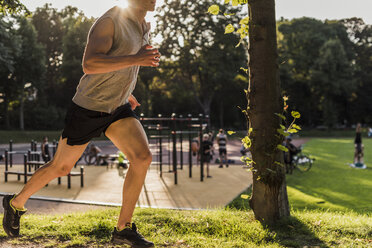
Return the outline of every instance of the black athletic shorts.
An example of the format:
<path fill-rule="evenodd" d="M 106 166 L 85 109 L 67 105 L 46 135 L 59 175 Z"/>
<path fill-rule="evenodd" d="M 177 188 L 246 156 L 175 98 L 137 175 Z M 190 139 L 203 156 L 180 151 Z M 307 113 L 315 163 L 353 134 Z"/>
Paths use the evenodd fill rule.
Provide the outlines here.
<path fill-rule="evenodd" d="M 227 153 L 226 149 L 224 148 L 219 148 L 219 155 L 226 155 Z"/>
<path fill-rule="evenodd" d="M 72 101 L 71 104 L 66 114 L 65 121 L 65 125 L 64 129 L 62 133 L 62 139 L 67 138 L 67 145 L 80 145 L 84 144 L 88 142 L 95 137 L 99 137 L 101 133 L 105 133 L 106 129 L 110 126 L 110 124 L 120 119 L 129 117 L 133 117 L 138 119 L 138 117 L 132 109 L 130 104 L 128 103 L 117 108 L 114 112 L 110 114 L 108 113 L 89 110 L 79 106 Z"/>

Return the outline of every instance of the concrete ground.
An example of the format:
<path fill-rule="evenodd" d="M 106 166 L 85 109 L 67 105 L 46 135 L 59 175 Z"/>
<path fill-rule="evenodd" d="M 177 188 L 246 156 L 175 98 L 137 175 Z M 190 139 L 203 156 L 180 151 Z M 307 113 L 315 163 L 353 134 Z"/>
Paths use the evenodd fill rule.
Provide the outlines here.
<path fill-rule="evenodd" d="M 174 173 L 168 171 L 169 165 L 163 165 L 163 176 L 159 177 L 159 167 L 155 164 L 150 166 L 146 180 L 137 204 L 144 207 L 193 209 L 222 207 L 226 205 L 251 184 L 251 174 L 244 169 L 241 165 L 239 151 L 240 145 L 237 140 L 228 145 L 228 150 L 231 151 L 230 158 L 236 160 L 236 164 L 229 166 L 229 168 L 218 168 L 218 165 L 214 164 L 210 167 L 212 178 L 204 178 L 204 182 L 200 182 L 200 166 L 196 164 L 196 157 L 193 158 L 193 177 L 189 179 L 188 157 L 188 153 L 184 151 L 184 169 L 177 172 L 178 184 L 174 185 Z M 85 184 L 83 188 L 80 187 L 80 177 L 72 177 L 72 188 L 67 190 L 67 177 L 62 178 L 62 184 L 58 185 L 56 179 L 49 183 L 48 187 L 45 187 L 35 194 L 34 197 L 59 198 L 80 202 L 80 201 L 111 205 L 120 205 L 122 196 L 122 189 L 126 171 L 115 167 L 97 166 L 84 166 L 85 170 Z M 4 165 L 0 163 L 0 192 L 6 193 L 19 192 L 23 186 L 23 180 L 17 181 L 16 175 L 9 175 L 9 180 L 6 184 L 4 181 Z M 38 210 L 42 204 L 46 206 L 46 211 L 57 212 L 65 207 L 54 206 L 49 203 L 35 203 L 37 200 L 29 200 L 27 208 Z M 102 142 L 100 146 L 104 152 L 116 153 L 112 144 L 106 144 Z M 16 171 L 23 171 L 23 165 L 19 164 L 10 169 Z M 20 145 L 15 145 L 15 149 L 25 149 Z M 183 146 L 185 151 L 187 151 L 188 144 L 186 142 Z M 15 162 L 19 163 L 18 158 L 14 158 Z M 163 161 L 167 161 L 167 157 L 163 157 Z M 158 159 L 155 154 L 154 161 Z M 79 171 L 79 166 L 74 170 Z M 80 209 L 76 206 L 76 210 Z"/>
<path fill-rule="evenodd" d="M 240 160 L 240 141 L 234 140 L 227 145 L 229 158 L 236 162 L 228 168 L 219 168 L 213 162 L 210 167 L 212 178 L 204 178 L 204 182 L 200 182 L 200 166 L 196 165 L 196 158 L 193 156 L 192 178 L 189 178 L 187 142 L 183 144 L 184 154 L 183 152 L 184 169 L 177 172 L 178 184 L 174 185 L 174 173 L 169 171 L 169 165 L 163 165 L 163 176 L 159 177 L 159 167 L 155 164 L 151 165 L 140 196 L 137 205 L 145 207 L 164 208 L 196 209 L 217 208 L 225 206 L 249 186 L 252 182 L 251 174 L 244 169 Z M 115 167 L 97 166 L 85 166 L 85 186 L 80 188 L 80 177 L 72 177 L 72 188 L 67 190 L 67 177 L 62 178 L 62 184 L 58 185 L 56 179 L 49 183 L 49 186 L 42 189 L 34 195 L 35 197 L 54 198 L 66 200 L 76 204 L 34 200 L 30 200 L 26 205 L 32 213 L 52 213 L 82 211 L 89 209 L 103 208 L 104 205 L 119 206 L 122 198 L 122 189 L 126 171 Z M 22 179 L 18 182 L 16 176 L 10 174 L 8 183 L 4 183 L 4 163 L 0 163 L 0 193 L 8 193 L 19 192 L 24 185 Z M 96 141 L 95 144 L 99 145 L 104 153 L 116 153 L 117 149 L 108 141 Z M 15 158 L 15 166 L 10 170 L 21 171 L 23 167 L 19 158 Z M 163 162 L 168 160 L 167 153 L 168 144 L 164 144 Z M 15 150 L 27 148 L 28 144 L 15 144 Z M 307 140 L 293 140 L 296 146 L 306 142 Z M 159 159 L 154 148 L 153 152 L 155 163 Z M 87 205 L 88 202 L 99 206 Z M 7 146 L 1 145 L 0 150 Z M 180 162 L 179 153 L 178 154 L 178 162 Z M 79 167 L 73 170 L 80 170 Z M 77 204 L 82 202 L 86 204 Z"/>

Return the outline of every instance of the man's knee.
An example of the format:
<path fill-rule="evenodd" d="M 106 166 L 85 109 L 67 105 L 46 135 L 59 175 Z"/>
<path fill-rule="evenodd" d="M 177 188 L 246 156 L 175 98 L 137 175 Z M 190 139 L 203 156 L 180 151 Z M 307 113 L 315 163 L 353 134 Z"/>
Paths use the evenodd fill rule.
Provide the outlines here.
<path fill-rule="evenodd" d="M 66 162 L 63 161 L 59 162 L 52 160 L 50 166 L 53 170 L 54 173 L 59 177 L 65 176 L 69 174 L 71 170 L 74 165 L 70 163 Z"/>
<path fill-rule="evenodd" d="M 131 162 L 135 164 L 145 166 L 149 166 L 151 164 L 152 160 L 152 154 L 150 150 L 146 149 L 140 153 L 135 155 L 130 159 L 129 158 L 130 162 Z"/>

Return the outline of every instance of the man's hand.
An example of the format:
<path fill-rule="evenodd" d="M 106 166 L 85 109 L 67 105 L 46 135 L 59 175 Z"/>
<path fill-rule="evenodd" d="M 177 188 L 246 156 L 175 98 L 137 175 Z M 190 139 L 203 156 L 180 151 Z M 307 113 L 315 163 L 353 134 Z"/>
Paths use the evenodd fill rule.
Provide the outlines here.
<path fill-rule="evenodd" d="M 135 110 L 136 107 L 141 106 L 141 104 L 139 104 L 136 98 L 131 94 L 128 98 L 128 100 L 131 106 L 132 110 Z"/>
<path fill-rule="evenodd" d="M 159 65 L 160 58 L 161 54 L 159 53 L 158 49 L 154 49 L 152 46 L 148 45 L 144 45 L 138 52 L 135 56 L 136 56 L 137 60 L 137 64 L 141 66 L 145 66 L 158 67 Z"/>

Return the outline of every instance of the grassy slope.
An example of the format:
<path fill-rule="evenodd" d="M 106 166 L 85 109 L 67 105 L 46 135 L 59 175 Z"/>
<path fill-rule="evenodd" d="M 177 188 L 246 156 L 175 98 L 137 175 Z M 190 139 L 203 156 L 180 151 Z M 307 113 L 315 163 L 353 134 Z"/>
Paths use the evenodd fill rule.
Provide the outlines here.
<path fill-rule="evenodd" d="M 292 175 L 287 175 L 287 186 L 289 199 L 292 209 L 298 210 L 311 209 L 321 209 L 329 211 L 344 211 L 348 212 L 353 211 L 359 213 L 372 213 L 372 154 L 367 151 L 372 148 L 372 139 L 364 139 L 363 141 L 365 148 L 365 162 L 369 168 L 362 170 L 352 168 L 347 164 L 353 162 L 353 139 L 340 138 L 336 139 L 322 139 L 311 139 L 305 146 L 304 153 L 309 154 L 316 159 L 310 171 L 302 173 L 296 170 Z M 249 209 L 248 201 L 237 197 L 229 206 L 240 209 Z M 244 194 L 251 194 L 249 188 Z"/>
<path fill-rule="evenodd" d="M 329 247 L 367 247 L 372 241 L 372 216 L 363 215 L 325 212 L 296 211 L 292 213 L 292 217 L 283 220 L 271 229 L 262 227 L 260 223 L 254 220 L 252 211 L 219 210 L 213 211 L 180 211 L 170 210 L 136 209 L 135 219 L 141 231 L 146 237 L 155 242 L 157 246 L 176 247 L 300 247 L 308 246 Z M 115 223 L 119 209 L 52 216 L 44 215 L 26 215 L 22 220 L 22 238 L 10 240 L 5 238 L 5 233 L 0 229 L 0 246 L 6 242 L 16 246 L 37 247 L 37 243 L 41 247 L 94 247 L 101 246 L 110 247 L 110 234 Z"/>
<path fill-rule="evenodd" d="M 360 170 L 350 168 L 346 163 L 351 162 L 353 155 L 353 144 L 352 139 L 312 139 L 305 148 L 305 153 L 310 153 L 317 159 L 311 170 L 306 173 L 295 172 L 287 177 L 289 198 L 292 208 L 292 217 L 282 220 L 277 226 L 270 229 L 265 228 L 255 221 L 251 211 L 220 210 L 214 211 L 184 211 L 137 209 L 135 220 L 139 224 L 141 232 L 159 246 L 182 247 L 301 247 L 308 246 L 331 247 L 372 247 L 372 201 L 371 197 L 372 183 L 372 154 L 368 154 L 368 150 L 372 145 L 372 140 L 364 139 L 366 155 L 365 160 L 370 169 Z M 11 242 L 17 245 L 30 242 L 34 245 L 39 242 L 41 246 L 57 247 L 70 246 L 86 247 L 90 245 L 95 247 L 99 244 L 109 247 L 110 232 L 115 223 L 118 209 L 101 212 L 89 212 L 85 214 L 75 214 L 52 216 L 26 215 L 22 222 L 24 238 L 9 241 L 5 238 L 5 233 L 0 229 L 0 247 L 2 242 Z M 239 204 L 247 204 L 246 200 L 238 199 Z"/>
<path fill-rule="evenodd" d="M 347 211 L 352 210 L 361 213 L 372 212 L 372 154 L 368 152 L 372 145 L 372 139 L 363 139 L 365 147 L 365 162 L 368 167 L 366 170 L 354 169 L 346 164 L 353 162 L 353 155 L 354 151 L 352 139 L 312 139 L 305 145 L 305 153 L 310 154 L 317 159 L 309 172 L 303 173 L 296 171 L 294 174 L 287 177 L 288 191 L 290 202 L 294 209 L 316 209 L 321 208 L 325 209 Z"/>

